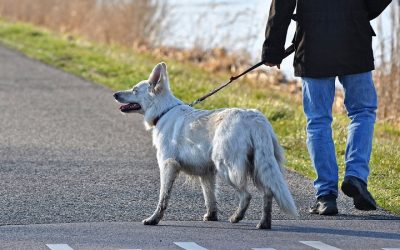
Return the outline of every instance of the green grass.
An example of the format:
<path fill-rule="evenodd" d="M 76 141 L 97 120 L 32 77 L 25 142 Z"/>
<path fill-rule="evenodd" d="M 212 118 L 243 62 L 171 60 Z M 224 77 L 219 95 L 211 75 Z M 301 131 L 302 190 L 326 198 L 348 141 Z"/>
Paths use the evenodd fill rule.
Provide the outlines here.
<path fill-rule="evenodd" d="M 26 24 L 5 22 L 0 20 L 0 42 L 31 57 L 94 82 L 105 85 L 115 90 L 128 88 L 141 80 L 146 79 L 154 65 L 161 60 L 150 55 L 137 53 L 118 46 L 109 46 L 93 43 L 76 36 L 57 34 Z M 223 107 L 237 107 L 256 108 L 262 111 L 270 120 L 286 152 L 287 166 L 310 178 L 316 178 L 306 149 L 305 120 L 301 107 L 301 103 L 295 101 L 289 96 L 267 88 L 259 88 L 242 80 L 225 89 L 198 106 L 198 108 L 211 109 Z M 390 124 L 378 123 L 371 162 L 370 188 L 379 205 L 396 214 L 400 215 L 400 130 Z M 180 63 L 166 58 L 168 66 L 171 88 L 176 96 L 186 102 L 190 102 L 212 89 L 230 77 L 225 74 L 211 74 L 189 63 Z M 340 170 L 340 176 L 343 177 L 344 167 L 344 153 L 348 120 L 345 116 L 336 114 L 333 125 L 337 154 Z"/>

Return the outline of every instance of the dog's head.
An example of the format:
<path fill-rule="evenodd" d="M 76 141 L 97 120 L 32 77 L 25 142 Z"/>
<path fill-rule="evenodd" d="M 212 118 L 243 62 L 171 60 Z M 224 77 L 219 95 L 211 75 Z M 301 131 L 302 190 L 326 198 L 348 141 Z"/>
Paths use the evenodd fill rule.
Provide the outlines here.
<path fill-rule="evenodd" d="M 140 82 L 131 89 L 114 93 L 114 97 L 116 101 L 125 105 L 120 106 L 120 111 L 124 113 L 137 113 L 144 114 L 148 110 L 155 104 L 163 99 L 162 97 L 170 93 L 169 86 L 166 64 L 162 62 L 156 65 L 152 71 L 148 79 Z"/>

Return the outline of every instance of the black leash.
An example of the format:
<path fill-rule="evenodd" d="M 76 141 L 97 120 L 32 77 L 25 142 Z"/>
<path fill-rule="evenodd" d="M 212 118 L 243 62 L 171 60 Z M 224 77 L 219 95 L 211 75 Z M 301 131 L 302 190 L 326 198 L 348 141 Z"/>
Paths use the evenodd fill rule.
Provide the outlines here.
<path fill-rule="evenodd" d="M 216 88 L 207 94 L 201 97 L 189 104 L 188 105 L 192 107 L 197 104 L 203 101 L 209 97 L 216 93 L 227 86 L 234 81 L 239 78 L 253 70 L 266 63 L 263 61 L 260 62 L 252 66 L 240 74 L 236 76 L 231 76 L 230 80 L 227 82 Z M 285 58 L 295 51 L 294 45 L 292 44 L 285 50 L 284 54 L 284 58 Z"/>

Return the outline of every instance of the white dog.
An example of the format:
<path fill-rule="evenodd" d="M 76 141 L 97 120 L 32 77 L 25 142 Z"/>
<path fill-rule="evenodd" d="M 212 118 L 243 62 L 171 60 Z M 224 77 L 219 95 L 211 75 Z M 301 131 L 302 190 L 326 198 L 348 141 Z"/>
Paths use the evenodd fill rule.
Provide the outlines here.
<path fill-rule="evenodd" d="M 146 225 L 156 225 L 162 218 L 168 202 L 173 183 L 180 171 L 199 177 L 204 196 L 207 212 L 204 216 L 204 221 L 217 221 L 217 204 L 215 192 L 217 174 L 236 190 L 240 199 L 238 208 L 230 218 L 230 222 L 237 223 L 243 218 L 250 202 L 251 196 L 247 190 L 248 176 L 252 179 L 256 186 L 263 194 L 262 218 L 256 228 L 271 229 L 271 212 L 272 198 L 274 197 L 281 209 L 290 215 L 297 216 L 297 210 L 282 173 L 284 160 L 283 151 L 277 140 L 272 127 L 262 113 L 256 110 L 236 109 L 198 110 L 186 105 L 170 92 L 166 67 L 165 63 L 160 63 L 153 70 L 148 79 L 139 83 L 131 89 L 124 91 L 117 92 L 113 95 L 117 101 L 124 104 L 120 109 L 122 113 L 143 113 L 146 129 L 152 129 L 153 143 L 157 150 L 157 158 L 160 171 L 161 184 L 159 202 L 154 214 L 142 222 Z"/>

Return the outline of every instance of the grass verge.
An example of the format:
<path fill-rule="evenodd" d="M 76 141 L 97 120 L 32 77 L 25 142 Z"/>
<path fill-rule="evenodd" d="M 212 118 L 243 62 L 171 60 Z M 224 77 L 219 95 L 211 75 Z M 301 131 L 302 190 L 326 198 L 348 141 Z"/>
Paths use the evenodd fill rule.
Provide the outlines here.
<path fill-rule="evenodd" d="M 0 42 L 7 46 L 20 51 L 30 57 L 41 61 L 94 82 L 105 85 L 115 90 L 128 88 L 142 79 L 147 79 L 149 73 L 153 67 L 160 59 L 143 53 L 139 54 L 121 47 L 100 45 L 75 36 L 69 35 L 56 34 L 31 25 L 19 23 L 11 23 L 0 20 Z M 258 88 L 252 84 L 243 81 L 238 82 L 201 104 L 197 108 L 211 109 L 223 107 L 237 107 L 256 108 L 262 111 L 270 120 L 286 152 L 288 167 L 297 171 L 310 178 L 315 178 L 306 147 L 305 120 L 300 103 L 294 101 L 287 95 L 268 88 Z M 373 154 L 371 160 L 371 172 L 369 185 L 370 189 L 380 206 L 400 216 L 400 129 L 389 124 L 377 123 Z M 191 64 L 184 64 L 171 60 L 167 60 L 172 90 L 176 96 L 186 102 L 190 102 L 212 89 L 219 83 L 224 81 L 230 77 L 224 74 L 212 75 Z M 341 179 L 344 172 L 344 155 L 348 120 L 344 115 L 336 114 L 333 124 L 335 141 Z"/>

